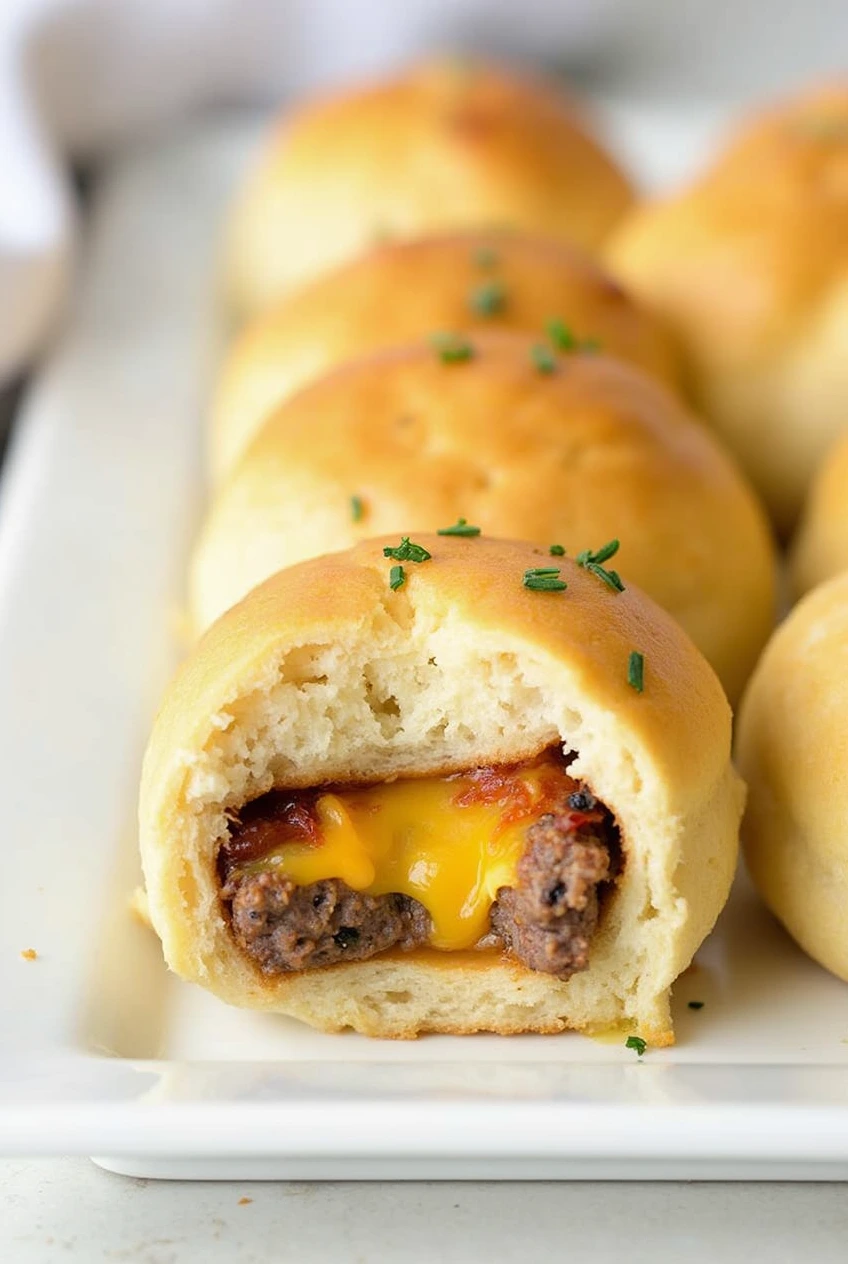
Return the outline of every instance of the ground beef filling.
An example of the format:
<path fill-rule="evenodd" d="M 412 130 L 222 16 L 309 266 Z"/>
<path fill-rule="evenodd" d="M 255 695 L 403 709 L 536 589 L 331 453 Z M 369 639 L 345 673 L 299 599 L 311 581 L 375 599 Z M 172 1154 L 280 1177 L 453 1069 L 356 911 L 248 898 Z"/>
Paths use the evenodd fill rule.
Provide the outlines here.
<path fill-rule="evenodd" d="M 431 920 L 425 908 L 417 901 L 400 894 L 373 896 L 354 891 L 339 879 L 323 880 L 300 888 L 280 874 L 264 871 L 238 879 L 232 897 L 232 927 L 237 941 L 267 973 L 289 972 L 335 964 L 341 961 L 361 961 L 392 947 L 409 948 L 427 943 Z"/>
<path fill-rule="evenodd" d="M 599 886 L 611 878 L 611 848 L 600 829 L 572 828 L 570 816 L 553 813 L 543 817 L 528 829 L 527 845 L 518 866 L 516 887 L 501 888 L 491 911 L 491 932 L 524 964 L 532 969 L 565 978 L 588 967 L 590 942 L 599 917 Z"/>
<path fill-rule="evenodd" d="M 491 930 L 485 945 L 505 947 L 527 967 L 565 979 L 588 966 L 590 942 L 597 925 L 603 886 L 616 875 L 619 855 L 618 831 L 610 814 L 584 788 L 570 794 L 561 809 L 547 813 L 527 828 L 527 844 L 518 866 L 516 887 L 501 888 L 490 913 Z M 428 943 L 431 920 L 422 903 L 401 894 L 371 896 L 355 891 L 336 878 L 298 887 L 283 875 L 268 870 L 243 874 L 233 868 L 228 876 L 226 857 L 222 866 L 222 897 L 229 906 L 233 933 L 239 946 L 269 975 L 364 960 L 390 948 L 410 949 Z M 250 848 L 253 853 L 258 836 L 272 836 L 273 810 L 263 817 L 260 800 L 251 805 Z M 238 829 L 233 840 L 234 853 L 240 849 Z"/>

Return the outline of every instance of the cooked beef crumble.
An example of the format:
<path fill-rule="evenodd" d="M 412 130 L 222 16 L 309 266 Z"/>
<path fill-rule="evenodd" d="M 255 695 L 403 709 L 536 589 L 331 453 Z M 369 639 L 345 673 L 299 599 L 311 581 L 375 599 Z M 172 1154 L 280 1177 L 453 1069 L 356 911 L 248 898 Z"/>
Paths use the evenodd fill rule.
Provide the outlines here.
<path fill-rule="evenodd" d="M 409 948 L 426 943 L 430 932 L 430 918 L 422 904 L 399 893 L 373 897 L 353 890 L 340 880 L 324 880 L 300 888 L 280 874 L 264 871 L 237 879 L 223 890 L 224 898 L 232 898 L 232 926 L 237 941 L 267 973 L 289 972 L 347 961 L 361 961 L 391 947 Z"/>
<path fill-rule="evenodd" d="M 552 814 L 543 817 L 529 828 L 527 845 L 518 866 L 516 887 L 501 888 L 491 913 L 492 932 L 529 968 L 565 978 L 587 967 L 590 941 L 597 924 L 599 908 L 598 886 L 610 878 L 610 850 L 597 827 L 572 826 L 572 816 Z"/>

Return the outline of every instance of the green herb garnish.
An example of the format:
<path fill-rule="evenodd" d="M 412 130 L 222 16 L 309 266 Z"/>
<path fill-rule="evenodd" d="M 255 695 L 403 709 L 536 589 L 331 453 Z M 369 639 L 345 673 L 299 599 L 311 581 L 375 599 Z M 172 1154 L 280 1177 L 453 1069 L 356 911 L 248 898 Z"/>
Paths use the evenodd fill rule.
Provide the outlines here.
<path fill-rule="evenodd" d="M 540 373 L 549 374 L 553 373 L 557 366 L 556 355 L 547 345 L 539 343 L 534 345 L 531 349 L 531 356 L 536 367 Z"/>
<path fill-rule="evenodd" d="M 482 269 L 489 269 L 498 265 L 499 257 L 496 251 L 490 247 L 479 247 L 474 253 L 473 258 L 475 265 Z"/>
<path fill-rule="evenodd" d="M 468 339 L 459 334 L 443 332 L 432 335 L 431 344 L 444 364 L 450 364 L 466 362 L 473 358 L 474 352 L 473 346 Z"/>
<path fill-rule="evenodd" d="M 553 544 L 549 546 L 549 552 L 551 556 L 564 556 L 566 552 L 564 546 L 557 544 Z"/>
<path fill-rule="evenodd" d="M 412 542 L 408 536 L 403 536 L 399 546 L 393 547 L 385 546 L 383 550 L 384 557 L 391 558 L 398 561 L 411 561 L 417 563 L 425 562 L 431 558 L 430 552 L 423 547 Z"/>
<path fill-rule="evenodd" d="M 457 523 L 447 528 L 438 529 L 437 534 L 441 536 L 475 537 L 480 535 L 481 528 L 468 524 L 466 518 L 459 518 Z"/>
<path fill-rule="evenodd" d="M 526 570 L 523 577 L 523 584 L 526 588 L 537 591 L 564 591 L 567 587 L 567 583 L 559 578 L 560 568 L 556 567 L 539 567 Z"/>
<path fill-rule="evenodd" d="M 584 566 L 591 564 L 601 565 L 615 555 L 620 547 L 620 543 L 618 539 L 613 539 L 608 542 L 597 550 L 585 550 L 578 555 L 577 560 L 579 565 Z"/>
<path fill-rule="evenodd" d="M 572 351 L 577 349 L 579 345 L 578 341 L 571 329 L 560 319 L 552 319 L 547 324 L 547 333 L 556 348 L 561 351 Z"/>
<path fill-rule="evenodd" d="M 492 316 L 502 311 L 506 302 L 507 294 L 505 285 L 498 281 L 489 281 L 472 289 L 469 295 L 469 306 L 474 313 L 483 316 Z"/>
<path fill-rule="evenodd" d="M 580 351 L 593 352 L 600 350 L 601 343 L 596 338 L 579 339 L 570 327 L 565 324 L 561 319 L 553 319 L 548 322 L 546 327 L 548 335 L 555 347 L 562 352 L 576 352 Z"/>
<path fill-rule="evenodd" d="M 364 518 L 365 508 L 362 498 L 357 495 L 350 496 L 350 503 L 351 517 L 353 522 L 359 522 Z"/>
<path fill-rule="evenodd" d="M 641 1059 L 647 1047 L 646 1041 L 640 1037 L 636 1036 L 629 1036 L 625 1042 L 625 1047 L 634 1050 Z"/>
<path fill-rule="evenodd" d="M 405 572 L 402 565 L 396 565 L 390 568 L 389 584 L 391 589 L 395 591 L 404 585 L 405 581 Z"/>
<path fill-rule="evenodd" d="M 586 567 L 588 570 L 599 578 L 609 587 L 615 591 L 620 592 L 624 591 L 625 587 L 618 572 L 612 569 L 608 569 L 594 563 L 588 563 Z"/>
<path fill-rule="evenodd" d="M 701 1010 L 704 1006 L 704 1002 L 697 1000 L 693 1000 L 688 1002 L 688 1008 L 694 1010 Z"/>
<path fill-rule="evenodd" d="M 620 546 L 618 539 L 613 539 L 597 550 L 583 550 L 577 557 L 577 564 L 588 570 L 599 578 L 609 587 L 618 592 L 623 592 L 625 587 L 617 571 L 606 568 L 603 564 L 617 553 Z"/>
<path fill-rule="evenodd" d="M 639 651 L 632 651 L 629 656 L 628 667 L 628 684 L 639 693 L 643 693 L 644 683 L 644 656 Z"/>

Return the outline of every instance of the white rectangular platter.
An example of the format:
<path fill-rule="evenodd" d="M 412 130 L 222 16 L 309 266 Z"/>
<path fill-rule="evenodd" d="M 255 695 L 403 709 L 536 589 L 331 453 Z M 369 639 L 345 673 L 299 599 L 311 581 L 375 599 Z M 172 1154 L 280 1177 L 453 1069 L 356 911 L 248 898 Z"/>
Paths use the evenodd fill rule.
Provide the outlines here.
<path fill-rule="evenodd" d="M 29 395 L 0 491 L 0 762 L 3 810 L 0 843 L 0 1151 L 18 1154 L 91 1153 L 113 1170 L 141 1176 L 275 1178 L 847 1178 L 848 1174 L 848 989 L 806 960 L 741 885 L 716 932 L 675 990 L 677 1047 L 644 1055 L 583 1037 L 429 1038 L 401 1045 L 317 1034 L 291 1021 L 238 1012 L 166 974 L 156 940 L 128 913 L 128 898 L 138 878 L 134 818 L 139 761 L 156 701 L 171 668 L 185 559 L 202 498 L 200 419 L 220 346 L 214 262 L 223 208 L 255 135 L 255 122 L 212 121 L 120 159 L 99 190 L 65 334 Z M 620 143 L 649 178 L 665 178 L 697 161 L 713 125 L 710 119 L 627 113 L 607 105 Z"/>

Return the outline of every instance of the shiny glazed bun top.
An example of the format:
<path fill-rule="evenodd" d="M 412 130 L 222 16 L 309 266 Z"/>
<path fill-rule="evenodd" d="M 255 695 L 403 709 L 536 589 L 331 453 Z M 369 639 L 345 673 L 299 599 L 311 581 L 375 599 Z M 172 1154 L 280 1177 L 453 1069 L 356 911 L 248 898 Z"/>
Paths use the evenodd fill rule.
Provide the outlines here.
<path fill-rule="evenodd" d="M 381 245 L 278 302 L 250 323 L 225 360 L 213 403 L 210 462 L 216 479 L 232 466 L 272 407 L 323 372 L 359 354 L 423 338 L 435 330 L 478 332 L 509 328 L 536 334 L 542 340 L 552 329 L 561 342 L 596 342 L 608 353 L 638 365 L 676 388 L 679 377 L 676 358 L 659 323 L 580 250 L 563 242 L 516 234 L 473 231 Z"/>
<path fill-rule="evenodd" d="M 383 238 L 410 238 L 435 231 L 473 227 L 509 228 L 566 239 L 588 247 L 597 247 L 633 198 L 628 180 L 588 133 L 560 85 L 486 65 L 446 59 L 419 65 L 396 77 L 317 101 L 283 117 L 236 207 L 229 243 L 228 276 L 231 304 L 243 315 L 263 307 L 280 294 L 352 258 Z"/>
<path fill-rule="evenodd" d="M 211 502 L 192 561 L 189 586 L 192 623 L 197 631 L 278 568 L 389 531 L 442 529 L 463 517 L 487 533 L 562 546 L 573 556 L 618 536 L 622 549 L 614 565 L 678 618 L 718 672 L 731 698 L 737 697 L 774 622 L 774 559 L 767 521 L 750 488 L 715 439 L 665 389 L 634 367 L 597 352 L 559 353 L 526 335 L 489 333 L 485 337 L 395 349 L 349 363 L 293 396 L 271 416 Z"/>
<path fill-rule="evenodd" d="M 733 449 L 763 495 L 782 534 L 790 532 L 812 474 L 827 447 L 846 423 L 845 400 L 848 390 L 848 80 L 816 89 L 755 119 L 703 177 L 675 196 L 642 206 L 626 219 L 610 244 L 608 257 L 613 270 L 668 321 L 689 361 L 697 403 Z"/>

